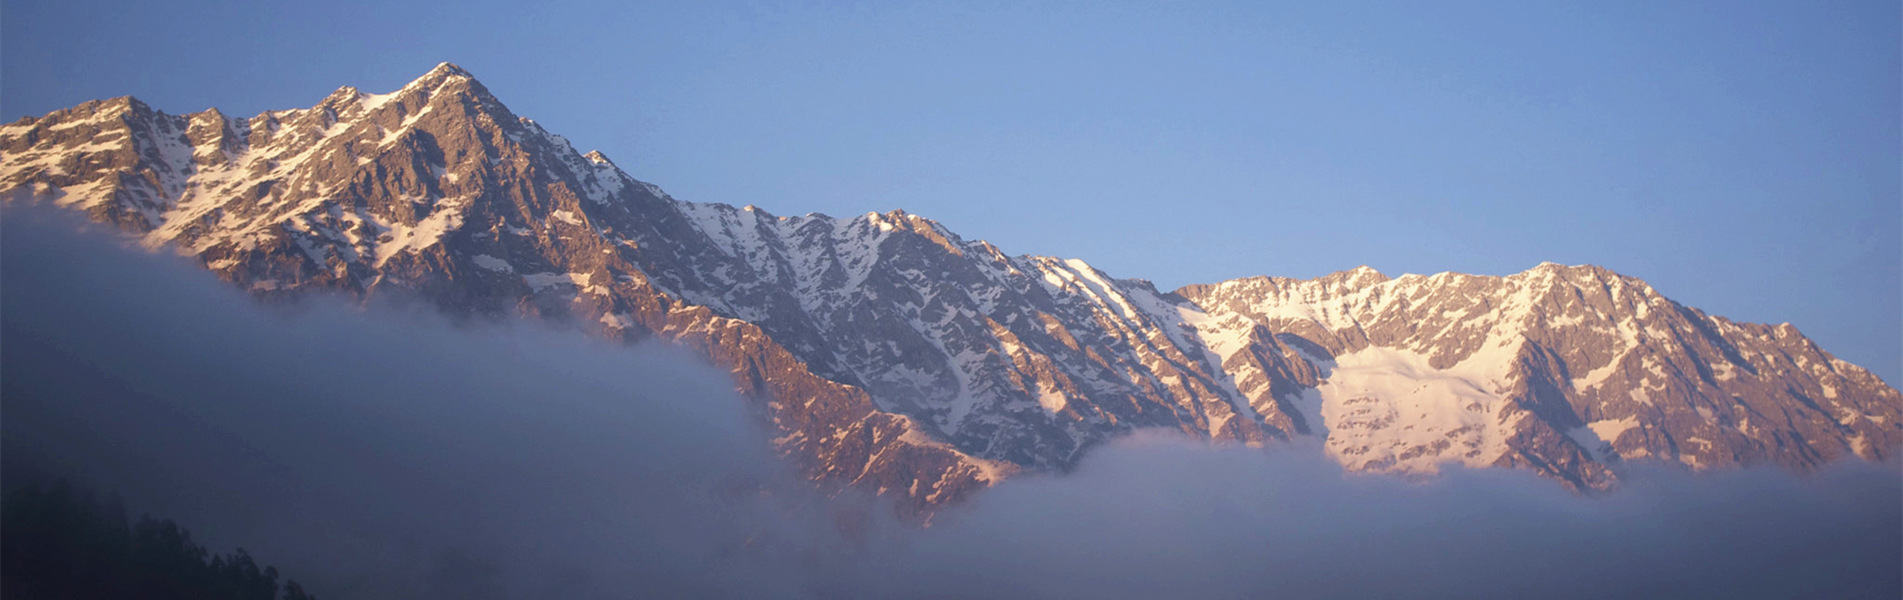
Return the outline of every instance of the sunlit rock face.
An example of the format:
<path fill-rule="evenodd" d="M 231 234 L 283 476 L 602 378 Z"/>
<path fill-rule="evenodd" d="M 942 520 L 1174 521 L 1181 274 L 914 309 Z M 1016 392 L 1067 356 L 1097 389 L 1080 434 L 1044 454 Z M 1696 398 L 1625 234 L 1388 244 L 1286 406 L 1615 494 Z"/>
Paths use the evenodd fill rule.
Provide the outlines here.
<path fill-rule="evenodd" d="M 1530 468 L 1580 489 L 1607 489 L 1618 460 L 1667 460 L 1702 469 L 1766 462 L 1804 470 L 1845 455 L 1883 458 L 1903 442 L 1903 397 L 1877 377 L 1823 351 L 1791 327 L 1736 323 L 1676 304 L 1641 281 L 1595 267 L 1546 264 L 1507 278 L 1444 274 L 1391 278 L 1364 267 L 1312 280 L 1250 278 L 1165 292 L 1140 279 L 1116 279 L 1080 260 L 1013 255 L 903 211 L 838 218 L 680 201 L 513 113 L 467 72 L 446 63 L 397 91 L 374 95 L 343 87 L 313 107 L 233 119 L 213 110 L 175 117 L 128 98 L 92 102 L 0 127 L 0 192 L 9 204 L 51 204 L 79 210 L 157 247 L 189 255 L 228 281 L 267 299 L 322 290 L 367 299 L 383 294 L 421 297 L 454 314 L 554 318 L 621 340 L 666 339 L 697 349 L 732 373 L 775 430 L 775 443 L 817 481 L 898 497 L 913 510 L 928 511 L 1018 472 L 1065 469 L 1091 447 L 1138 428 L 1162 428 L 1252 446 L 1316 435 L 1336 460 L 1353 469 L 1427 475 L 1448 464 Z"/>
<path fill-rule="evenodd" d="M 1698 469 L 1769 462 L 1804 470 L 1845 455 L 1882 459 L 1903 441 L 1897 419 L 1903 404 L 1896 391 L 1866 370 L 1832 357 L 1791 327 L 1738 323 L 1672 302 L 1644 282 L 1592 266 L 1569 267 L 1549 263 L 1512 276 L 1412 275 L 1391 279 L 1364 268 L 1313 280 L 1254 278 L 1187 288 L 1180 295 L 1211 312 L 1264 327 L 1311 359 L 1323 375 L 1321 384 L 1302 393 L 1328 427 L 1327 450 L 1353 468 L 1427 472 L 1448 461 L 1474 466 L 1528 466 L 1586 488 L 1610 485 L 1606 462 L 1646 459 L 1676 461 Z"/>

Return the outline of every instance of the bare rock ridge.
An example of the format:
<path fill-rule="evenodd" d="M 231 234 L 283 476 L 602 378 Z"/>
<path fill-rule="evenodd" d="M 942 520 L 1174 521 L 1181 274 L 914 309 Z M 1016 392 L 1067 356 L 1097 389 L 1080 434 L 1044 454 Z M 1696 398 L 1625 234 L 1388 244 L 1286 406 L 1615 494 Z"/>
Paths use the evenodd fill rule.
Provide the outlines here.
<path fill-rule="evenodd" d="M 1255 445 L 1302 436 L 1321 436 L 1330 454 L 1353 469 L 1429 474 L 1446 464 L 1529 468 L 1583 490 L 1609 487 L 1621 460 L 1673 461 L 1700 469 L 1767 462 L 1805 470 L 1842 456 L 1885 458 L 1903 443 L 1903 396 L 1870 372 L 1831 356 L 1791 327 L 1737 323 L 1672 302 L 1643 282 L 1596 267 L 1546 264 L 1506 278 L 1452 274 L 1390 278 L 1365 267 L 1312 280 L 1257 277 L 1162 292 L 1143 280 L 1114 278 L 1079 260 L 1011 255 L 902 210 L 845 218 L 774 215 L 756 208 L 679 201 L 512 112 L 467 72 L 447 62 L 393 93 L 369 94 L 343 87 L 312 107 L 232 119 L 215 110 L 170 116 L 129 97 L 92 102 L 0 127 L 0 195 L 9 203 L 45 203 L 71 208 L 161 247 L 193 257 L 227 281 L 264 296 L 326 291 L 364 298 L 400 290 L 458 314 L 536 316 L 580 322 L 616 340 L 662 338 L 694 347 L 729 370 L 781 433 L 775 443 L 818 481 L 899 496 L 917 511 L 952 502 L 1020 470 L 1063 470 L 1091 446 L 1137 428 L 1156 427 Z"/>

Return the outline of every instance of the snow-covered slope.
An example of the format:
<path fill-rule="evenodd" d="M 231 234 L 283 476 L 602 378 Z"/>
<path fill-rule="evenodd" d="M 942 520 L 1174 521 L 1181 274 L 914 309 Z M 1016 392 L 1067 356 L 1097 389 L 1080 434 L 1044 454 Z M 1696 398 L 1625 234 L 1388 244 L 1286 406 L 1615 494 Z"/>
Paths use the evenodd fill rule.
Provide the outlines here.
<path fill-rule="evenodd" d="M 1445 464 L 1531 467 L 1582 488 L 1605 487 L 1618 459 L 1663 459 L 1702 467 L 1771 461 L 1805 469 L 1840 455 L 1884 456 L 1903 441 L 1903 404 L 1894 388 L 1814 347 L 1792 328 L 1731 323 L 1670 302 L 1640 282 L 1593 267 L 1544 266 L 1505 278 L 1447 274 L 1389 279 L 1366 268 L 1309 281 L 1257 277 L 1163 293 L 1142 280 L 1114 278 L 1082 261 L 1009 254 L 902 211 L 837 218 L 679 201 L 509 111 L 467 72 L 446 63 L 398 91 L 374 95 L 343 87 L 315 106 L 235 120 L 213 111 L 173 117 L 128 98 L 94 102 L 0 127 L 0 193 L 11 203 L 50 203 L 77 209 L 159 246 L 193 256 L 225 279 L 266 297 L 324 289 L 362 298 L 389 293 L 417 295 L 458 314 L 539 316 L 578 322 L 616 339 L 668 338 L 695 347 L 727 367 L 780 431 L 777 443 L 817 479 L 907 497 L 920 509 L 952 501 L 1017 470 L 1064 469 L 1091 446 L 1139 427 L 1165 427 L 1208 438 L 1258 445 L 1305 435 L 1325 436 L 1329 452 L 1354 469 L 1431 472 Z"/>
<path fill-rule="evenodd" d="M 1082 261 L 1007 256 L 987 243 L 966 241 L 932 221 L 898 211 L 839 220 L 821 215 L 778 217 L 757 208 L 681 203 L 680 209 L 719 251 L 699 257 L 679 278 L 656 275 L 671 294 L 760 325 L 826 377 L 866 389 L 882 409 L 914 416 L 969 453 L 1037 468 L 1065 467 L 1082 447 L 1133 427 L 1158 426 L 1252 442 L 1288 435 L 1287 424 L 1237 416 L 1250 408 L 1195 336 L 1185 335 L 1172 309 L 1165 314 L 1138 309 L 1137 303 L 1157 295 L 1142 285 L 1115 281 Z"/>
<path fill-rule="evenodd" d="M 1788 325 L 1740 324 L 1675 303 L 1642 281 L 1596 267 L 1547 264 L 1504 278 L 1447 273 L 1388 278 L 1365 267 L 1313 280 L 1251 278 L 1183 289 L 1181 295 L 1209 311 L 1258 323 L 1309 357 L 1322 373 L 1323 384 L 1302 393 L 1326 424 L 1328 449 L 1345 464 L 1358 468 L 1428 472 L 1449 461 L 1475 466 L 1528 465 L 1592 487 L 1610 480 L 1598 464 L 1621 459 L 1664 459 L 1700 468 L 1770 462 L 1805 469 L 1844 455 L 1881 458 L 1903 441 L 1896 420 L 1903 409 L 1897 390 L 1863 369 L 1832 357 Z"/>

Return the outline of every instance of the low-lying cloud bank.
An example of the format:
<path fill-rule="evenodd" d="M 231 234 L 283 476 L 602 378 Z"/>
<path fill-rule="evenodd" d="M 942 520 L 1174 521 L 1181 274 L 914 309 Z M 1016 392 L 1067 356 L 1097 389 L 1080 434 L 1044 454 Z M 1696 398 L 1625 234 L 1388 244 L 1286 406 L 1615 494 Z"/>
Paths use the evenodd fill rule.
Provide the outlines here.
<path fill-rule="evenodd" d="M 533 324 L 457 325 L 427 312 L 315 300 L 292 307 L 263 307 L 180 259 L 129 252 L 97 235 L 74 235 L 71 221 L 11 209 L 0 222 L 0 353 L 6 484 L 57 476 L 123 494 L 131 508 L 177 519 L 214 548 L 244 547 L 325 598 L 905 597 L 909 598 L 1768 597 L 1896 598 L 1903 593 L 1903 480 L 1895 466 L 1847 462 L 1806 478 L 1768 469 L 1694 475 L 1668 469 L 1635 469 L 1616 495 L 1584 499 L 1521 471 L 1454 471 L 1426 485 L 1344 473 L 1308 444 L 1261 450 L 1219 448 L 1163 435 L 1140 435 L 1098 451 L 1071 475 L 1013 479 L 919 529 L 887 521 L 859 498 L 824 498 L 788 472 L 725 375 L 669 347 L 621 347 Z"/>
<path fill-rule="evenodd" d="M 1768 469 L 1694 476 L 1665 470 L 1633 472 L 1621 492 L 1602 498 L 1575 497 L 1554 483 L 1517 471 L 1455 471 L 1423 486 L 1383 476 L 1345 474 L 1313 448 L 1285 448 L 1270 452 L 1212 448 L 1171 438 L 1138 437 L 1096 453 L 1072 476 L 1012 482 L 978 498 L 957 520 L 925 537 L 898 564 L 923 580 L 960 581 L 959 573 L 987 574 L 960 584 L 961 596 L 1174 598 L 1180 589 L 1208 598 L 1316 598 L 1434 597 L 1580 598 L 1627 597 L 1710 598 L 1895 597 L 1899 584 L 1899 481 L 1893 466 L 1846 463 L 1806 480 Z"/>
<path fill-rule="evenodd" d="M 290 307 L 265 307 L 176 257 L 137 254 L 92 236 L 74 237 L 70 221 L 27 213 L 7 215 L 3 239 L 4 451 L 9 475 L 62 476 L 125 496 L 131 508 L 177 519 L 214 547 L 243 546 L 330 598 L 614 597 L 627 594 L 699 595 L 747 582 L 730 580 L 725 557 L 770 526 L 783 510 L 757 493 L 789 480 L 725 375 L 668 347 L 629 348 L 528 324 L 457 326 L 430 312 L 388 307 L 360 311 L 324 298 Z"/>

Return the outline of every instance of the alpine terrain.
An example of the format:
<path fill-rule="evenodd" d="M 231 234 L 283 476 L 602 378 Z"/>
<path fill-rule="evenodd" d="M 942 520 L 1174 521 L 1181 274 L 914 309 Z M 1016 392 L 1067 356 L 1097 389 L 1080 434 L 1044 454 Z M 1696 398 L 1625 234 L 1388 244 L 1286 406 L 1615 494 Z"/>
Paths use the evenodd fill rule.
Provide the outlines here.
<path fill-rule="evenodd" d="M 1387 276 L 1365 267 L 1310 280 L 1258 277 L 1164 291 L 1141 279 L 1115 278 L 1080 260 L 1014 255 L 902 210 L 840 218 L 680 201 L 510 111 L 470 74 L 448 63 L 387 95 L 341 88 L 314 106 L 236 119 L 214 110 L 171 116 L 129 97 L 95 101 L 0 127 L 0 193 L 8 204 L 57 204 L 199 262 L 233 284 L 266 298 L 320 291 L 366 300 L 383 295 L 419 297 L 455 315 L 525 315 L 568 321 L 620 340 L 664 339 L 691 347 L 727 369 L 777 429 L 776 445 L 818 482 L 873 490 L 924 513 L 1022 471 L 1063 470 L 1098 443 L 1139 428 L 1163 428 L 1252 446 L 1319 437 L 1329 454 L 1350 469 L 1427 475 L 1446 465 L 1528 468 L 1584 491 L 1610 488 L 1620 461 L 1666 461 L 1700 469 L 1771 463 L 1802 471 L 1848 455 L 1881 460 L 1903 445 L 1903 396 L 1864 368 L 1836 359 L 1791 326 L 1734 322 L 1673 302 L 1644 282 L 1593 266 L 1542 265 L 1505 277 L 1454 274 Z"/>

